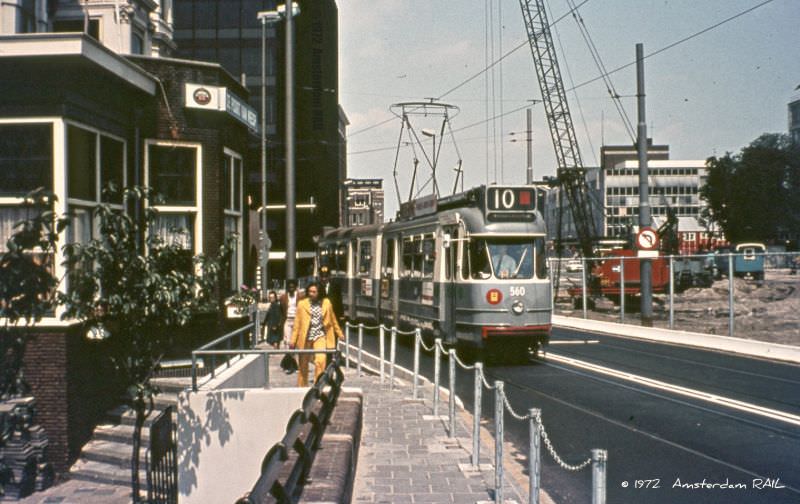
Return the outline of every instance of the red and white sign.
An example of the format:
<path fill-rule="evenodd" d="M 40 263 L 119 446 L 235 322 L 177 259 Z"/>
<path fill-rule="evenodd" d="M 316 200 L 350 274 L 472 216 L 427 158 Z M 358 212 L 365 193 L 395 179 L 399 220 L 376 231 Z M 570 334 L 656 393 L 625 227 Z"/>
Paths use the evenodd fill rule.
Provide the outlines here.
<path fill-rule="evenodd" d="M 656 230 L 651 227 L 642 227 L 636 237 L 637 248 L 641 250 L 657 250 L 659 243 L 659 238 Z"/>

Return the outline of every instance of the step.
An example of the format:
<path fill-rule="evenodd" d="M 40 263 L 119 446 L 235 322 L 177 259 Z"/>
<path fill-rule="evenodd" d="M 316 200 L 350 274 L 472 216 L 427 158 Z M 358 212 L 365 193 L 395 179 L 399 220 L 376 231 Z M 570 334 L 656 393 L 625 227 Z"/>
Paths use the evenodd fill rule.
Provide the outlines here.
<path fill-rule="evenodd" d="M 130 468 L 131 464 L 132 450 L 132 444 L 121 443 L 113 441 L 99 440 L 93 440 L 85 445 L 80 456 L 82 460 L 100 462 L 122 468 Z M 140 464 L 146 464 L 147 458 L 147 446 L 141 446 L 139 456 Z"/>
<path fill-rule="evenodd" d="M 171 377 L 167 378 L 155 378 L 151 380 L 151 384 L 158 387 L 162 393 L 172 393 L 176 395 L 185 390 L 191 388 L 192 383 L 190 377 Z"/>
<path fill-rule="evenodd" d="M 101 424 L 96 427 L 93 435 L 93 439 L 131 444 L 133 439 L 134 425 L 116 424 Z M 141 441 L 143 446 L 149 446 L 149 436 L 150 430 L 144 427 L 141 432 Z"/>
<path fill-rule="evenodd" d="M 122 405 L 108 411 L 106 414 L 107 421 L 114 424 L 120 424 L 134 426 L 136 416 L 134 411 L 130 407 Z M 156 408 L 146 417 L 143 425 L 143 429 L 149 429 L 155 419 L 162 410 L 156 404 Z M 173 412 L 173 424 L 176 420 L 176 416 Z"/>
<path fill-rule="evenodd" d="M 129 468 L 123 468 L 113 465 L 95 461 L 80 460 L 71 467 L 69 474 L 70 479 L 92 482 L 126 486 L 130 486 L 131 473 Z M 145 468 L 143 466 L 140 471 L 140 484 L 142 488 L 146 488 L 147 477 Z"/>

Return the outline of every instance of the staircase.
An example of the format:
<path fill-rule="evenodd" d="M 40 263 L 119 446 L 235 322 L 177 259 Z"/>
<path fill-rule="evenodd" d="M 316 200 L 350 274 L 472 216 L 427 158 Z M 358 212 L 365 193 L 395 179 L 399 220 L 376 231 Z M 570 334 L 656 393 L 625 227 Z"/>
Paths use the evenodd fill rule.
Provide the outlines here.
<path fill-rule="evenodd" d="M 79 458 L 68 471 L 70 479 L 130 487 L 134 427 L 135 423 L 135 413 L 128 406 L 119 406 L 106 413 L 106 421 L 95 428 L 92 438 L 82 449 Z M 192 385 L 190 378 L 155 378 L 151 382 L 160 388 L 161 393 L 154 397 L 154 409 L 145 420 L 141 433 L 140 464 L 140 480 L 141 488 L 146 491 L 147 479 L 147 456 L 150 444 L 149 436 L 151 424 L 155 418 L 171 404 L 177 409 L 178 393 Z"/>

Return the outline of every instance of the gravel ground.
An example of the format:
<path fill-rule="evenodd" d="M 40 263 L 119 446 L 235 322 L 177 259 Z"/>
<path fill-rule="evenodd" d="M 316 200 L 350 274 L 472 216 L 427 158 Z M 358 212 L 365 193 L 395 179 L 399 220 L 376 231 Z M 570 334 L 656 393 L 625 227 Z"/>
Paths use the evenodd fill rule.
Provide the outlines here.
<path fill-rule="evenodd" d="M 800 275 L 791 275 L 788 269 L 767 270 L 764 282 L 734 278 L 734 337 L 800 346 Z M 674 329 L 722 335 L 729 335 L 729 282 L 726 277 L 707 288 L 691 288 L 682 293 L 676 293 L 674 300 Z M 572 284 L 580 286 L 580 273 L 570 273 L 562 278 L 555 310 L 558 315 L 582 317 L 582 310 L 573 308 L 573 304 L 566 292 L 566 287 Z M 588 319 L 620 321 L 620 307 L 603 298 L 596 298 L 594 310 L 588 310 Z M 654 295 L 654 326 L 667 328 L 669 324 L 669 295 Z M 631 312 L 630 307 L 626 307 L 625 323 L 640 324 L 639 312 Z"/>

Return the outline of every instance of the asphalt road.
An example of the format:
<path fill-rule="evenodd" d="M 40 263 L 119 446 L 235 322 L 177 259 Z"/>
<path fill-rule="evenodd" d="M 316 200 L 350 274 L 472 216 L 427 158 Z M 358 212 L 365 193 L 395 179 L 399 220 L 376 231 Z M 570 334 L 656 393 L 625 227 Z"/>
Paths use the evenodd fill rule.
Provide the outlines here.
<path fill-rule="evenodd" d="M 558 454 L 569 464 L 576 464 L 588 458 L 593 447 L 608 450 L 608 503 L 800 503 L 800 366 L 791 365 L 687 348 L 556 329 L 551 339 L 558 343 L 550 345 L 548 359 L 519 366 L 494 366 L 486 369 L 487 381 L 503 380 L 511 406 L 522 414 L 532 407 L 542 408 L 542 422 Z M 559 467 L 543 449 L 542 487 L 560 504 L 591 502 L 591 471 L 570 472 Z M 528 424 L 505 415 L 506 438 L 522 453 L 528 452 Z M 462 371 L 458 376 L 457 393 L 472 412 L 472 374 Z M 398 345 L 398 363 L 411 369 L 412 353 L 409 343 Z M 483 417 L 491 420 L 493 408 L 492 394 L 484 390 Z M 432 358 L 423 355 L 421 370 L 432 379 Z M 364 346 L 377 351 L 377 338 L 367 336 Z M 447 367 L 444 363 L 442 381 L 446 384 Z M 565 363 L 565 358 L 579 361 Z"/>

